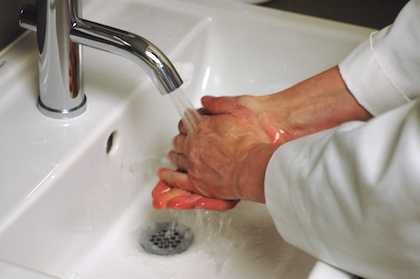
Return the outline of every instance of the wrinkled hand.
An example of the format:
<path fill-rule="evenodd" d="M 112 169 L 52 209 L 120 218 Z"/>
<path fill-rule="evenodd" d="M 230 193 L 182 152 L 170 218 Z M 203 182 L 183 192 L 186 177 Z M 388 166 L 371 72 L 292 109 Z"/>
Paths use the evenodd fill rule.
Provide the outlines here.
<path fill-rule="evenodd" d="M 265 167 L 271 155 L 277 147 L 272 144 L 273 140 L 269 137 L 256 116 L 251 110 L 241 105 L 233 98 L 222 98 L 204 97 L 202 101 L 205 111 L 213 116 L 204 117 L 197 126 L 197 132 L 189 135 L 181 122 L 179 126 L 180 134 L 174 139 L 174 149 L 169 154 L 170 160 L 178 167 L 177 171 L 166 169 L 160 169 L 158 175 L 161 179 L 153 192 L 155 208 L 178 208 L 182 209 L 199 208 L 218 210 L 224 210 L 232 208 L 237 204 L 238 200 L 243 199 L 264 202 L 264 177 Z M 273 146 L 267 150 L 266 146 Z"/>
<path fill-rule="evenodd" d="M 157 209 L 180 209 L 184 210 L 189 209 L 202 209 L 220 211 L 225 211 L 234 208 L 239 201 L 231 200 L 224 200 L 208 198 L 198 194 L 192 193 L 192 192 L 176 188 L 175 188 L 160 180 L 152 192 L 152 196 L 154 200 L 152 205 Z"/>
<path fill-rule="evenodd" d="M 350 92 L 341 77 L 338 67 L 336 66 L 285 90 L 274 94 L 263 96 L 244 96 L 224 98 L 219 98 L 212 101 L 221 102 L 227 105 L 226 100 L 230 100 L 232 105 L 238 110 L 233 114 L 228 112 L 214 110 L 211 105 L 203 107 L 202 114 L 219 114 L 223 113 L 237 117 L 242 113 L 247 115 L 246 119 L 250 120 L 249 115 L 250 110 L 268 136 L 277 146 L 300 137 L 337 126 L 345 122 L 354 120 L 365 121 L 372 118 L 371 114 L 360 105 Z M 167 176 L 178 176 L 177 183 L 186 184 L 195 182 L 194 175 L 190 182 L 182 181 L 191 173 L 186 174 L 170 172 L 168 173 L 164 170 L 159 170 L 161 179 Z M 263 165 L 273 150 L 267 147 L 262 149 L 258 159 L 258 154 L 253 154 Z M 160 200 L 163 204 L 171 199 L 163 199 L 174 195 L 171 189 L 161 195 L 155 196 L 155 202 Z M 187 136 L 182 121 L 179 126 L 181 135 Z M 167 178 L 166 183 L 178 188 L 177 184 L 173 184 Z M 184 150 L 175 151 L 181 156 Z M 181 163 L 183 157 L 178 155 L 179 163 Z M 195 204 L 191 203 L 189 208 L 195 208 Z M 247 169 L 251 174 L 255 168 Z M 177 137 L 177 141 L 182 141 L 182 137 Z M 229 204 L 232 208 L 237 203 Z M 220 118 L 223 115 L 216 115 Z M 224 149 L 219 152 L 224 153 Z M 227 201 L 217 201 L 223 203 Z"/>

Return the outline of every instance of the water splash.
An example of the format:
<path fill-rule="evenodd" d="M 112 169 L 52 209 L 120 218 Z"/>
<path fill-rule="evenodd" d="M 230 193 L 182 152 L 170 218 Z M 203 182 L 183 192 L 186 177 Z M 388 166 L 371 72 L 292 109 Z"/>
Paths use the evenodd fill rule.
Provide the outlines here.
<path fill-rule="evenodd" d="M 190 134 L 196 131 L 197 124 L 201 119 L 201 115 L 197 111 L 192 105 L 180 87 L 178 89 L 169 94 L 174 105 L 178 112 L 178 113 L 187 129 Z"/>
<path fill-rule="evenodd" d="M 238 240 L 238 236 L 232 228 L 232 218 L 230 214 L 226 213 L 216 212 L 204 210 L 196 210 L 192 211 L 171 211 L 175 220 L 179 220 L 183 223 L 188 224 L 190 228 L 194 230 L 199 252 L 200 254 L 205 256 L 216 266 L 217 272 L 221 272 L 226 264 L 228 264 L 231 257 L 232 252 L 236 250 L 243 245 L 242 241 Z M 187 129 L 188 133 L 194 133 L 202 116 L 194 109 L 190 102 L 181 89 L 177 90 L 169 94 L 173 103 L 177 110 L 184 124 Z M 241 240 L 245 240 L 242 236 Z"/>

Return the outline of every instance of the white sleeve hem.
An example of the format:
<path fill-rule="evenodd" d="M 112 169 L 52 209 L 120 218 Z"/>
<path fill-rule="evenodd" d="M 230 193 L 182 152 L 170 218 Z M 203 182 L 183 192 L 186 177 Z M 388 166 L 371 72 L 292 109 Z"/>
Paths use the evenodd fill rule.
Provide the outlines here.
<path fill-rule="evenodd" d="M 411 278 L 420 272 L 420 238 L 418 232 L 420 228 L 419 215 L 420 192 L 418 185 L 420 177 L 420 100 L 386 113 L 368 122 L 350 122 L 335 128 L 304 137 L 282 145 L 273 155 L 267 167 L 265 178 L 265 194 L 267 207 L 283 239 L 325 262 L 351 272 L 370 278 Z"/>
<path fill-rule="evenodd" d="M 340 73 L 346 85 L 361 106 L 375 116 L 379 115 L 396 107 L 407 103 L 410 101 L 405 95 L 400 92 L 385 73 L 379 64 L 371 47 L 372 36 L 376 36 L 377 32 L 371 34 L 371 38 L 360 45 L 339 64 Z"/>

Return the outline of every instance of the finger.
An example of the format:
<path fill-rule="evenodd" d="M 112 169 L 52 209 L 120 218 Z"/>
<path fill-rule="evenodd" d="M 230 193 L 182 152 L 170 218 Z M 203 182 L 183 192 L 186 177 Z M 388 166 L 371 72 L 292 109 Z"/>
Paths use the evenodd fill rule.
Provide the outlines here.
<path fill-rule="evenodd" d="M 203 108 L 199 108 L 198 110 L 197 108 L 198 113 L 203 116 L 210 115 L 210 113 Z"/>
<path fill-rule="evenodd" d="M 201 209 L 217 211 L 224 211 L 229 210 L 235 207 L 239 202 L 239 200 L 222 200 L 203 197 L 204 196 L 197 194 L 183 195 L 182 196 L 183 192 L 178 192 L 182 195 L 178 196 L 175 196 L 177 194 L 172 193 L 174 197 L 167 202 L 167 208 L 183 210 L 196 209 Z"/>
<path fill-rule="evenodd" d="M 202 209 L 216 211 L 224 211 L 229 210 L 233 208 L 237 205 L 239 201 L 222 200 L 207 198 L 202 196 L 198 194 L 193 194 L 187 191 L 178 189 L 173 187 L 169 192 L 159 195 L 154 198 L 153 205 L 155 208 L 160 210 L 165 209 L 177 209 L 181 210 L 198 209 Z"/>
<path fill-rule="evenodd" d="M 187 174 L 179 171 L 175 171 L 170 169 L 164 168 L 162 168 L 158 170 L 157 174 L 160 179 L 166 183 L 174 187 L 178 188 L 192 192 L 196 192 L 194 187 L 189 178 Z"/>
<path fill-rule="evenodd" d="M 221 114 L 231 114 L 236 115 L 239 109 L 242 111 L 244 107 L 242 106 L 232 98 L 220 97 L 206 96 L 202 97 L 201 101 L 205 110 L 214 115 Z"/>
<path fill-rule="evenodd" d="M 186 127 L 184 120 L 183 122 L 184 116 L 181 121 L 178 122 L 178 129 L 181 134 L 186 135 L 188 132 L 189 131 L 187 125 Z M 204 108 L 201 108 L 197 109 L 198 114 L 202 116 L 206 115 L 210 115 L 209 114 Z M 194 115 L 192 116 L 195 120 L 196 123 L 197 121 L 198 123 L 199 119 L 196 119 L 194 114 L 192 113 L 189 113 Z"/>
<path fill-rule="evenodd" d="M 178 122 L 178 129 L 181 134 L 186 135 L 188 132 L 188 130 L 183 121 L 182 120 Z"/>
<path fill-rule="evenodd" d="M 197 194 L 192 194 L 188 196 L 182 196 L 174 197 L 173 199 L 169 200 L 167 204 L 168 208 L 175 209 L 185 210 L 190 209 L 194 209 L 196 206 L 196 202 L 202 198 L 202 196 Z"/>
<path fill-rule="evenodd" d="M 153 205 L 154 209 L 165 209 L 170 208 L 170 201 L 174 199 L 174 198 L 187 197 L 191 196 L 192 194 L 191 192 L 180 189 L 174 188 L 173 188 L 168 191 L 160 195 L 158 195 L 154 196 Z"/>
<path fill-rule="evenodd" d="M 171 162 L 179 169 L 182 171 L 186 171 L 188 170 L 190 165 L 190 161 L 188 159 L 184 154 L 175 152 L 176 151 L 171 151 L 168 153 L 168 157 Z"/>
<path fill-rule="evenodd" d="M 194 109 L 186 109 L 182 118 L 185 126 L 191 125 L 195 126 L 200 120 L 201 119 L 201 115 Z M 188 130 L 188 127 L 187 128 Z"/>
<path fill-rule="evenodd" d="M 190 209 L 203 209 L 217 211 L 224 211 L 229 210 L 235 207 L 239 202 L 239 200 L 223 200 L 208 198 L 198 194 L 192 193 L 188 191 L 176 188 L 174 188 L 168 184 L 161 180 L 156 185 L 152 192 L 153 199 L 153 206 L 157 209 L 166 209 L 168 208 L 185 210 Z"/>
<path fill-rule="evenodd" d="M 154 198 L 159 196 L 171 190 L 174 187 L 172 187 L 163 181 L 161 179 L 157 184 L 152 191 L 152 197 Z"/>
<path fill-rule="evenodd" d="M 200 199 L 196 202 L 195 208 L 198 209 L 203 209 L 217 211 L 224 211 L 232 209 L 239 203 L 239 200 L 223 200 L 208 198 L 205 197 Z"/>
<path fill-rule="evenodd" d="M 185 138 L 186 138 L 184 134 L 178 134 L 178 135 L 174 137 L 173 141 L 174 151 L 178 153 L 182 153 L 184 150 L 184 146 Z"/>

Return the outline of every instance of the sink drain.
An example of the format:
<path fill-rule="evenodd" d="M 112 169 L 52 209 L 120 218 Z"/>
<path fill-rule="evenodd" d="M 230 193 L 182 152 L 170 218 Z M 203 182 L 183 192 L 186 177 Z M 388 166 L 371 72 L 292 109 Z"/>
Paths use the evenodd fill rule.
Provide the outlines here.
<path fill-rule="evenodd" d="M 147 252 L 158 255 L 168 256 L 178 254 L 184 252 L 192 243 L 193 239 L 193 235 L 191 231 L 188 227 L 178 224 L 174 221 L 172 222 L 157 223 L 143 231 L 140 237 L 139 243 L 142 248 Z"/>

